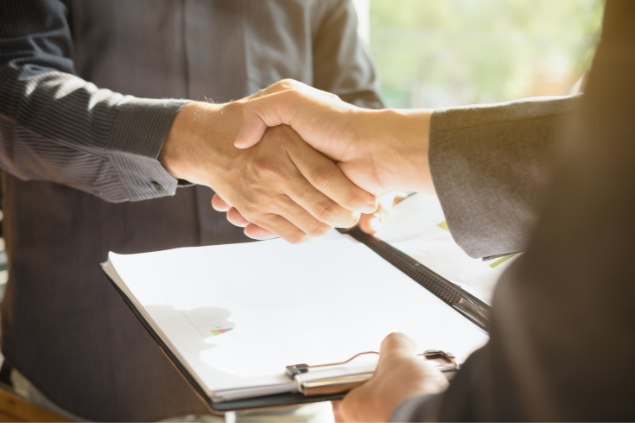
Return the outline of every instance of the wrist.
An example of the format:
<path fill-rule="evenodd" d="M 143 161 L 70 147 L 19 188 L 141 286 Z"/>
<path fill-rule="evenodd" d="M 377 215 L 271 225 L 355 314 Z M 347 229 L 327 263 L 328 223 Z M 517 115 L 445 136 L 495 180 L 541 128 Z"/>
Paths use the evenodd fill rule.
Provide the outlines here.
<path fill-rule="evenodd" d="M 364 110 L 360 112 L 359 124 L 365 136 L 360 138 L 360 142 L 367 143 L 366 149 L 376 164 L 378 175 L 387 191 L 403 190 L 421 192 L 431 194 L 435 193 L 430 172 L 428 153 L 430 126 L 430 122 L 433 110 L 404 110 L 387 109 L 383 110 Z"/>
<path fill-rule="evenodd" d="M 188 179 L 188 168 L 185 164 L 190 155 L 190 144 L 194 135 L 194 127 L 197 121 L 200 120 L 200 115 L 207 112 L 207 105 L 197 102 L 190 102 L 183 106 L 174 119 L 164 142 L 158 158 L 160 162 L 170 175 L 177 179 Z"/>
<path fill-rule="evenodd" d="M 210 143 L 218 143 L 222 137 L 216 134 L 221 126 L 221 119 L 227 104 L 215 104 L 200 102 L 190 102 L 183 107 L 176 116 L 167 135 L 159 156 L 159 160 L 163 166 L 174 178 L 187 180 L 194 183 L 209 185 L 207 178 L 210 161 L 204 162 L 202 156 L 209 152 Z"/>

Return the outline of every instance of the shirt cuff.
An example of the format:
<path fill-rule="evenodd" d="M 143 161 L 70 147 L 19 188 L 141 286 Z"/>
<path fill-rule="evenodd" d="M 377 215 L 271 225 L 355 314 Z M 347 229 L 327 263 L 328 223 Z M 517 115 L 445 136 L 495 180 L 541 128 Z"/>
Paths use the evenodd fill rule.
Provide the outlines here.
<path fill-rule="evenodd" d="M 435 394 L 412 397 L 402 402 L 393 413 L 390 419 L 390 422 L 433 422 L 438 421 L 438 417 L 443 393 Z"/>
<path fill-rule="evenodd" d="M 178 184 L 177 180 L 171 176 L 159 162 L 158 157 L 168 132 L 176 115 L 189 100 L 173 100 L 141 99 L 127 95 L 117 105 L 118 112 L 106 144 L 106 151 L 122 182 L 127 191 L 129 201 L 138 201 L 174 195 Z"/>

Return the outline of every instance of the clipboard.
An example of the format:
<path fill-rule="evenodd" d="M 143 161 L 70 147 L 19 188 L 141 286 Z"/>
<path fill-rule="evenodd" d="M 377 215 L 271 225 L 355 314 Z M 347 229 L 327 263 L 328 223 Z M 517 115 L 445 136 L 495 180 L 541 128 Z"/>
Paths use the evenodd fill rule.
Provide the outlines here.
<path fill-rule="evenodd" d="M 383 241 L 371 235 L 364 233 L 358 226 L 348 231 L 337 229 L 341 233 L 346 234 L 366 246 L 443 301 L 483 330 L 487 332 L 492 307 L 465 290 L 431 270 L 413 258 Z"/>
<path fill-rule="evenodd" d="M 364 245 L 450 306 L 481 329 L 486 332 L 490 314 L 490 306 L 463 289 L 437 274 L 411 257 L 381 240 L 366 234 L 358 228 L 346 231 L 338 230 Z M 189 371 L 178 359 L 118 285 L 104 272 L 119 295 L 160 347 L 163 352 L 213 414 L 221 414 L 227 412 L 305 404 L 342 399 L 354 384 L 347 389 L 333 393 L 332 390 L 313 391 L 309 393 L 285 393 L 220 402 L 214 402 Z M 451 353 L 435 350 L 429 350 L 420 355 L 430 354 L 438 356 L 452 357 Z M 458 363 L 454 362 L 452 366 L 441 369 L 446 375 L 459 369 Z M 315 368 L 340 363 L 318 364 Z M 366 379 L 357 381 L 361 383 L 371 376 L 367 375 Z"/>
<path fill-rule="evenodd" d="M 340 394 L 351 390 L 363 384 L 371 378 L 375 371 L 368 369 L 344 375 L 338 375 L 334 376 L 315 374 L 310 370 L 322 369 L 344 365 L 352 361 L 358 357 L 371 354 L 379 355 L 379 353 L 374 351 L 366 351 L 358 354 L 342 362 L 313 365 L 301 364 L 287 366 L 285 373 L 288 377 L 296 382 L 298 392 L 306 396 L 333 394 Z M 418 355 L 436 368 L 444 374 L 449 381 L 461 367 L 452 353 L 439 350 L 427 350 Z"/>

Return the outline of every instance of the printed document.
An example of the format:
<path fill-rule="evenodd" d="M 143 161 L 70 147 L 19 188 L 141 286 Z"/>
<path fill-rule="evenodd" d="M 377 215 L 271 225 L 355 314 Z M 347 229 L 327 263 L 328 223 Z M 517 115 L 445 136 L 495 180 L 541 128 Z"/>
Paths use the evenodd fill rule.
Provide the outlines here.
<path fill-rule="evenodd" d="M 362 351 L 379 351 L 382 339 L 391 332 L 403 332 L 415 340 L 419 350 L 439 349 L 451 352 L 462 362 L 469 354 L 487 341 L 487 335 L 475 325 L 369 249 L 347 236 L 333 232 L 326 237 L 300 245 L 292 245 L 280 240 L 180 249 L 133 255 L 110 254 L 104 269 L 199 384 L 215 402 L 293 391 L 296 385 L 283 374 L 286 366 L 300 363 L 319 364 L 343 361 Z"/>

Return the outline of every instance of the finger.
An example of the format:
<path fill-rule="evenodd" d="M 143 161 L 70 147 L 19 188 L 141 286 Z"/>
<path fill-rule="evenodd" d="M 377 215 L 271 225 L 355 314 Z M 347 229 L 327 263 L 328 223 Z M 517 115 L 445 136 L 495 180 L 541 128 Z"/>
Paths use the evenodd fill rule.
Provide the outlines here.
<path fill-rule="evenodd" d="M 242 126 L 235 139 L 234 146 L 241 149 L 248 148 L 258 143 L 262 138 L 267 128 L 285 124 L 294 127 L 297 131 L 301 131 L 303 123 L 299 121 L 294 122 L 296 116 L 308 117 L 314 114 L 316 106 L 326 113 L 332 119 L 337 118 L 340 110 L 345 103 L 336 95 L 309 87 L 304 89 L 288 89 L 270 94 L 249 99 L 243 106 L 243 119 Z M 327 116 L 321 118 L 328 120 Z M 310 120 L 305 119 L 305 123 Z M 347 109 L 351 107 L 343 107 Z"/>
<path fill-rule="evenodd" d="M 213 198 L 211 203 L 213 208 L 218 211 L 225 212 L 229 210 L 232 206 L 218 195 L 219 194 L 214 194 Z"/>
<path fill-rule="evenodd" d="M 258 226 L 271 232 L 271 234 L 264 234 L 253 229 L 248 230 L 248 236 L 258 239 L 267 239 L 278 235 L 294 243 L 293 239 L 307 235 L 310 237 L 319 237 L 324 235 L 332 229 L 332 226 L 322 222 L 317 219 L 285 194 L 279 194 L 272 197 L 273 202 L 266 206 L 271 215 L 278 215 L 282 219 L 270 219 L 267 226 L 262 226 L 262 216 L 252 214 L 245 217 L 235 208 L 230 208 L 227 213 L 227 218 L 232 224 L 242 227 L 247 227 L 249 223 L 253 223 Z M 340 207 L 326 198 L 312 187 L 305 181 L 300 183 L 306 184 L 306 190 L 313 190 L 323 199 L 328 202 L 332 203 L 335 207 Z M 280 230 L 286 230 L 285 234 L 281 233 Z M 277 226 L 277 224 L 282 225 L 282 229 Z M 352 226 L 358 221 L 355 219 Z M 303 178 L 298 173 L 298 178 Z M 288 228 L 290 224 L 292 228 Z"/>
<path fill-rule="evenodd" d="M 341 405 L 342 401 L 340 400 L 336 400 L 338 401 L 331 401 L 332 409 L 334 417 L 335 422 L 338 423 L 342 423 L 346 421 L 341 411 Z"/>
<path fill-rule="evenodd" d="M 292 89 L 303 89 L 306 85 L 298 81 L 288 78 L 279 81 L 259 91 L 255 94 L 247 98 L 252 99 L 263 97 L 272 94 Z"/>
<path fill-rule="evenodd" d="M 242 126 L 237 135 L 234 143 L 235 147 L 243 149 L 248 148 L 258 143 L 262 138 L 267 128 L 277 126 L 283 124 L 290 124 L 294 113 L 294 105 L 299 99 L 298 90 L 286 90 L 279 92 L 248 100 L 243 107 L 243 119 Z"/>
<path fill-rule="evenodd" d="M 228 210 L 227 215 L 227 220 L 231 223 L 236 226 L 242 227 L 246 227 L 250 222 L 245 219 L 236 209 L 232 207 Z"/>
<path fill-rule="evenodd" d="M 293 129 L 287 126 L 279 126 L 269 130 L 266 135 L 267 139 L 259 148 L 263 148 L 276 143 L 279 148 L 284 148 L 288 159 L 280 162 L 276 168 L 276 175 L 281 181 L 280 187 L 283 195 L 274 196 L 270 198 L 277 206 L 267 205 L 267 211 L 281 215 L 309 235 L 315 237 L 325 235 L 333 226 L 342 227 L 350 227 L 356 225 L 359 218 L 358 214 L 344 208 L 321 192 L 309 182 L 298 168 L 289 150 L 297 150 L 293 145 L 301 145 L 298 152 L 293 153 L 298 157 L 302 151 L 306 152 L 306 157 L 295 161 L 304 163 L 310 161 L 321 163 L 330 167 L 328 171 L 337 172 L 337 177 L 342 178 L 342 183 L 349 184 L 374 199 L 373 196 L 358 188 L 344 176 L 335 164 L 311 147 L 305 144 Z M 255 223 L 252 216 L 243 214 L 246 219 Z"/>
<path fill-rule="evenodd" d="M 374 235 L 377 233 L 376 224 L 377 219 L 374 214 L 362 214 L 360 218 L 359 225 L 360 229 L 365 233 L 370 235 Z"/>
<path fill-rule="evenodd" d="M 275 83 L 263 89 L 252 95 L 246 98 L 250 100 L 263 97 L 272 94 L 295 88 L 295 87 L 287 82 L 287 80 L 283 80 Z"/>
<path fill-rule="evenodd" d="M 246 235 L 256 239 L 263 239 L 256 236 L 262 236 L 263 232 L 256 228 L 264 229 L 275 235 L 280 237 L 293 244 L 297 244 L 306 242 L 312 239 L 309 235 L 305 233 L 282 216 L 271 213 L 265 215 L 259 216 L 250 223 L 246 228 L 245 233 Z"/>
<path fill-rule="evenodd" d="M 272 94 L 292 89 L 300 89 L 311 88 L 303 83 L 292 79 L 288 78 L 279 81 L 267 87 L 248 97 L 249 99 L 253 99 L 263 97 Z"/>
<path fill-rule="evenodd" d="M 254 239 L 261 240 L 276 238 L 279 236 L 269 231 L 251 223 L 249 223 L 245 228 L 244 232 L 246 236 Z"/>
<path fill-rule="evenodd" d="M 296 168 L 297 175 L 292 175 L 293 184 L 286 187 L 285 191 L 289 199 L 294 202 L 311 216 L 321 222 L 331 227 L 349 228 L 354 226 L 358 223 L 360 214 L 344 208 L 312 186 Z M 314 223 L 310 220 L 309 223 Z"/>
<path fill-rule="evenodd" d="M 298 175 L 298 179 L 294 180 L 294 185 L 289 187 L 285 191 L 289 198 L 303 209 L 311 216 L 315 219 L 331 227 L 349 228 L 354 226 L 358 223 L 360 214 L 344 208 L 320 192 L 316 188 L 306 181 L 302 175 Z"/>
<path fill-rule="evenodd" d="M 331 160 L 319 153 L 306 143 L 296 143 L 291 144 L 288 148 L 289 156 L 300 172 L 312 186 L 344 208 L 362 213 L 372 213 L 377 209 L 378 205 L 376 197 L 360 188 L 348 179 L 337 165 Z"/>
<path fill-rule="evenodd" d="M 247 99 L 255 99 L 279 92 L 293 89 L 296 90 L 304 90 L 312 93 L 341 101 L 340 97 L 335 94 L 315 88 L 298 81 L 288 78 L 279 81 L 263 89 L 252 95 L 247 97 Z"/>
<path fill-rule="evenodd" d="M 308 212 L 303 206 L 287 196 L 288 195 L 279 195 L 276 199 L 277 203 L 273 211 L 277 213 L 306 234 L 312 237 L 320 237 L 329 232 L 333 227 L 321 221 Z M 306 188 L 310 190 L 313 188 L 309 186 Z"/>
<path fill-rule="evenodd" d="M 369 226 L 371 231 L 374 231 L 375 235 L 382 228 L 383 222 L 381 219 L 374 215 L 371 215 L 371 217 L 369 220 Z"/>
<path fill-rule="evenodd" d="M 382 342 L 380 350 L 380 356 L 378 364 L 378 369 L 388 361 L 397 357 L 409 357 L 416 356 L 416 344 L 407 335 L 397 332 L 393 332 L 386 337 Z"/>
<path fill-rule="evenodd" d="M 289 125 L 298 132 L 304 141 L 331 158 L 341 159 L 346 150 L 340 141 L 341 137 L 345 138 L 351 136 L 346 130 L 356 118 L 359 108 L 344 102 L 335 96 L 320 95 L 308 90 L 291 89 L 258 98 L 247 100 L 243 105 L 243 119 L 242 126 L 235 140 L 234 145 L 239 148 L 248 148 L 260 142 L 267 127 L 273 127 L 283 125 Z"/>
<path fill-rule="evenodd" d="M 361 214 L 359 226 L 362 231 L 370 235 L 375 235 L 381 228 L 384 220 L 388 215 L 388 211 L 384 207 L 380 198 L 380 202 L 377 209 L 374 213 L 368 214 Z"/>

